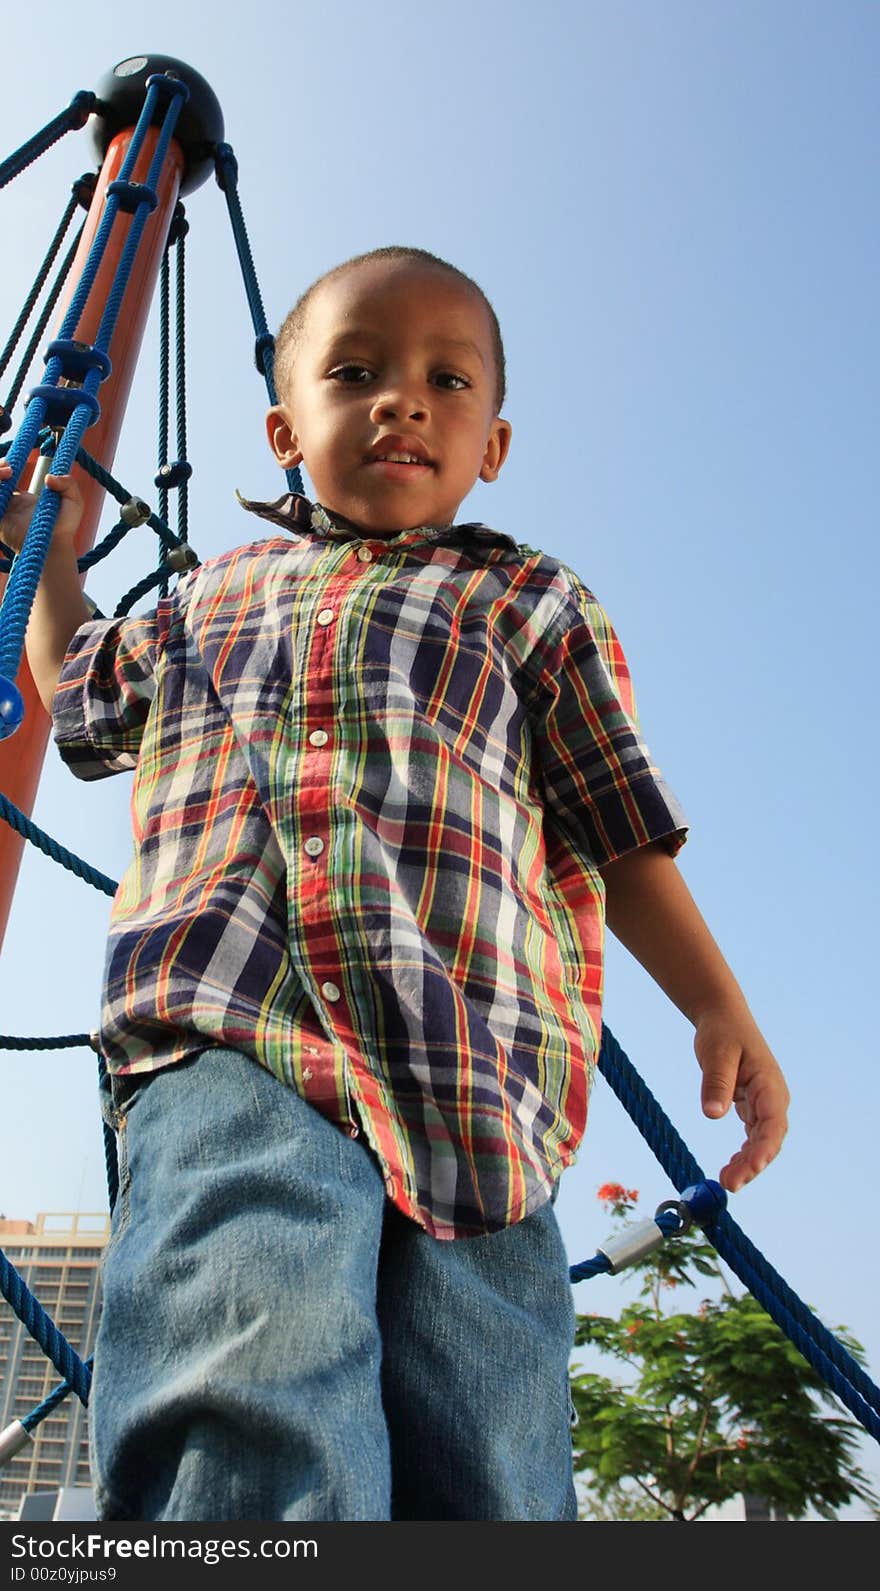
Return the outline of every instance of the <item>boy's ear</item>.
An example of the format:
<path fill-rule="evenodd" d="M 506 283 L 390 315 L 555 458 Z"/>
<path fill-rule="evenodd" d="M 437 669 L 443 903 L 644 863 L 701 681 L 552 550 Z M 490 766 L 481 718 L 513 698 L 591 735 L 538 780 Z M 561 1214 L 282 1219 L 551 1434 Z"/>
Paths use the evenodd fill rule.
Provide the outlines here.
<path fill-rule="evenodd" d="M 277 404 L 270 409 L 266 417 L 266 426 L 269 443 L 273 453 L 280 465 L 286 469 L 293 468 L 301 462 L 303 457 L 293 426 L 292 418 L 284 404 Z"/>
<path fill-rule="evenodd" d="M 496 417 L 492 424 L 492 428 L 487 442 L 479 478 L 484 481 L 489 482 L 496 480 L 509 451 L 512 433 L 512 427 L 507 420 Z"/>

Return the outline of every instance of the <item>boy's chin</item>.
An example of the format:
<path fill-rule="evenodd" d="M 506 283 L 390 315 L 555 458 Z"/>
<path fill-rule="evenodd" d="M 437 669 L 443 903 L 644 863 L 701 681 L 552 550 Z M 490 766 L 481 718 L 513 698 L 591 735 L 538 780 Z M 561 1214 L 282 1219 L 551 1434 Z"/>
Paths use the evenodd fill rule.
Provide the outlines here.
<path fill-rule="evenodd" d="M 453 517 L 429 504 L 407 506 L 401 502 L 390 505 L 365 502 L 335 502 L 322 498 L 321 502 L 326 510 L 336 518 L 343 521 L 366 536 L 390 537 L 428 525 L 450 524 Z"/>

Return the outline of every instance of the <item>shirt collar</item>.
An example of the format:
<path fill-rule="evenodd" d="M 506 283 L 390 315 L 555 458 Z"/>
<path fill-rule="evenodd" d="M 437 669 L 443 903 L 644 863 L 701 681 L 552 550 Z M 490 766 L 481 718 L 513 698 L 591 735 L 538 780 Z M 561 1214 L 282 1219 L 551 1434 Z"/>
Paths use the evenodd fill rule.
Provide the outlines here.
<path fill-rule="evenodd" d="M 391 537 L 368 537 L 359 527 L 299 494 L 289 492 L 270 502 L 246 499 L 237 491 L 239 503 L 248 511 L 296 535 L 312 535 L 321 540 L 364 540 L 381 541 L 396 549 L 418 543 L 446 543 L 497 548 L 509 554 L 518 552 L 518 544 L 510 537 L 478 522 L 456 525 L 424 526 L 401 532 Z"/>

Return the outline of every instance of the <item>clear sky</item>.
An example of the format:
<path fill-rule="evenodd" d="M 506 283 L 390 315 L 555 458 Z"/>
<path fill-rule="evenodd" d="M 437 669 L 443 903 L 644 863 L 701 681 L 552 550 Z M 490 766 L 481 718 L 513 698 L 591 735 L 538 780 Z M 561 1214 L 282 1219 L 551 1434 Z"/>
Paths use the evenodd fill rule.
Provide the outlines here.
<path fill-rule="evenodd" d="M 249 7 L 182 0 L 118 6 L 48 0 L 34 18 L 17 6 L 3 22 L 2 157 L 125 56 L 159 50 L 190 62 L 215 88 L 240 168 L 240 193 L 271 326 L 318 273 L 353 253 L 387 243 L 414 243 L 451 259 L 485 286 L 501 318 L 509 364 L 513 450 L 498 484 L 478 487 L 463 511 L 567 560 L 608 608 L 631 660 L 647 740 L 693 824 L 680 866 L 787 1074 L 793 1095 L 790 1136 L 778 1162 L 732 1202 L 732 1214 L 770 1263 L 831 1328 L 845 1323 L 867 1348 L 871 1378 L 880 1382 L 880 1315 L 876 1277 L 878 1069 L 875 663 L 878 416 L 878 9 L 872 0 L 544 0 L 448 0 L 441 6 L 323 0 L 321 6 Z M 204 559 L 251 536 L 233 495 L 274 496 L 284 485 L 263 438 L 265 396 L 223 199 L 213 180 L 187 199 L 191 538 Z M 95 1026 L 108 902 L 34 851 L 26 857 L 0 967 L 0 1030 L 11 1034 L 76 1032 Z M 9 1217 L 107 1204 L 90 1053 L 0 1058 L 5 1127 L 0 1210 Z M 608 957 L 606 1020 L 708 1175 L 715 1176 L 737 1139 L 737 1125 L 702 1120 L 689 1025 L 614 943 Z M 582 1155 L 564 1179 L 558 1207 L 572 1262 L 590 1256 L 608 1228 L 595 1189 L 610 1178 L 640 1189 L 644 1214 L 673 1192 L 633 1124 L 600 1079 Z M 73 133 L 0 194 L 0 345 L 16 315 L 75 178 L 94 164 L 86 133 Z M 49 752 L 35 816 L 57 838 L 116 878 L 128 859 L 128 776 L 80 787 Z M 134 491 L 155 501 L 157 336 L 152 319 L 114 470 Z M 143 531 L 89 583 L 105 608 L 148 567 L 154 553 Z M 579 1309 L 615 1310 L 622 1284 L 602 1279 L 578 1285 Z M 880 1481 L 878 1445 L 866 1438 L 863 1462 Z"/>

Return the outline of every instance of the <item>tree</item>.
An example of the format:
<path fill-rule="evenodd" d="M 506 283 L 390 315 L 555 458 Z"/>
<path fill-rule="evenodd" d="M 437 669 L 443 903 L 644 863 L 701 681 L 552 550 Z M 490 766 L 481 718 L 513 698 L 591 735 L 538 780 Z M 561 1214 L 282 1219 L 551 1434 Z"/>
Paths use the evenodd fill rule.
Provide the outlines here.
<path fill-rule="evenodd" d="M 578 1420 L 573 1432 L 576 1471 L 589 1476 L 593 1517 L 645 1517 L 692 1523 L 710 1507 L 747 1492 L 763 1497 L 797 1519 L 811 1507 L 826 1519 L 835 1519 L 835 1509 L 855 1499 L 863 1500 L 880 1519 L 880 1502 L 853 1458 L 860 1426 L 837 1412 L 839 1406 L 824 1382 L 750 1294 L 735 1296 L 711 1244 L 696 1230 L 671 1240 L 629 1269 L 643 1278 L 638 1303 L 625 1305 L 618 1318 L 598 1315 L 579 1316 L 576 1339 L 627 1366 L 625 1382 L 581 1370 L 572 1375 L 572 1397 Z M 695 1313 L 672 1313 L 663 1308 L 667 1292 L 695 1284 L 698 1277 L 714 1279 L 720 1296 L 703 1300 Z M 636 1205 L 638 1192 L 610 1182 L 597 1192 L 621 1224 Z M 854 1358 L 864 1364 L 863 1349 L 843 1328 L 834 1332 Z"/>

